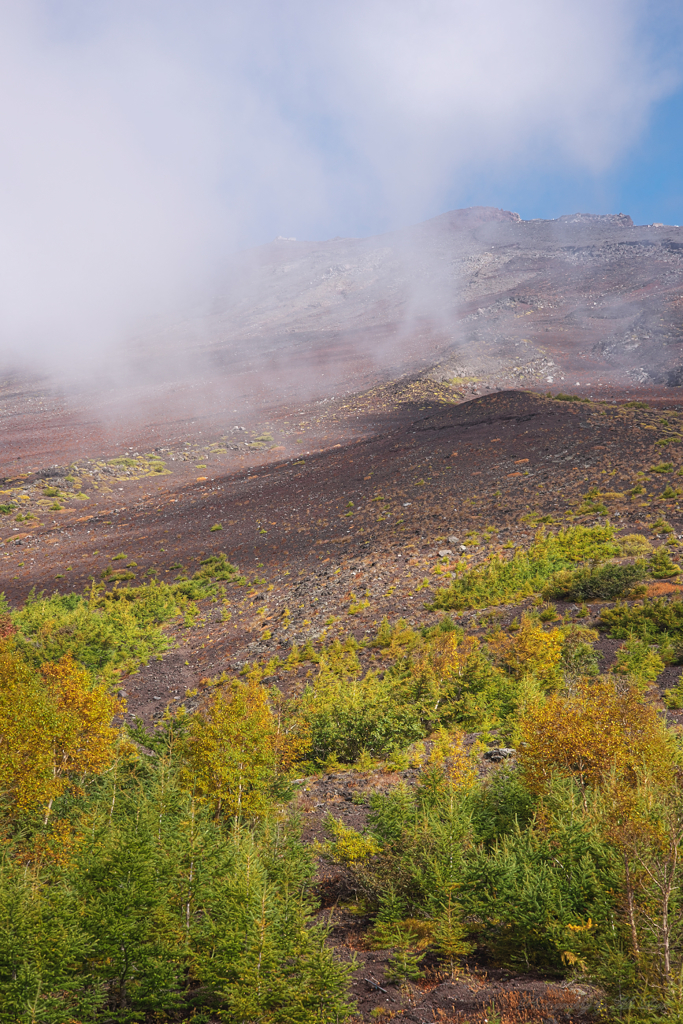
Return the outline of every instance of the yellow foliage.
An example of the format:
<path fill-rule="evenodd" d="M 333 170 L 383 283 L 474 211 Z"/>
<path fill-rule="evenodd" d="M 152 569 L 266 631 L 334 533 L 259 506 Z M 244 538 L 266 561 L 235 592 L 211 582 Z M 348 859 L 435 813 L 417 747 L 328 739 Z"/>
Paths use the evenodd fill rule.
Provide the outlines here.
<path fill-rule="evenodd" d="M 105 686 L 93 684 L 87 671 L 76 663 L 68 654 L 58 662 L 44 664 L 41 668 L 41 674 L 58 714 L 60 725 L 59 734 L 53 740 L 56 773 L 98 773 L 108 767 L 112 760 L 114 744 L 118 736 L 118 730 L 111 726 L 112 718 L 124 711 L 124 704 L 109 693 Z"/>
<path fill-rule="evenodd" d="M 118 730 L 111 725 L 112 718 L 123 710 L 123 706 L 103 685 L 94 683 L 87 671 L 66 654 L 59 662 L 43 664 L 40 675 L 32 672 L 14 649 L 10 641 L 0 649 L 0 793 L 3 799 L 19 810 L 44 806 L 48 815 L 54 799 L 73 783 L 73 777 L 102 772 L 113 761 Z"/>
<path fill-rule="evenodd" d="M 329 815 L 326 820 L 326 826 L 333 836 L 335 840 L 315 844 L 316 850 L 334 862 L 349 865 L 365 864 L 371 857 L 382 852 L 382 848 L 372 836 L 362 834 Z"/>
<path fill-rule="evenodd" d="M 529 787 L 536 792 L 542 792 L 554 773 L 575 778 L 583 787 L 599 784 L 614 772 L 632 786 L 639 779 L 655 779 L 664 784 L 669 780 L 676 761 L 675 749 L 654 708 L 644 702 L 635 687 L 617 685 L 613 679 L 604 678 L 593 682 L 582 680 L 571 695 L 554 694 L 543 703 L 532 705 L 520 722 L 521 742 L 519 756 Z"/>
<path fill-rule="evenodd" d="M 278 715 L 271 705 L 268 691 L 253 677 L 244 682 L 229 679 L 213 696 L 205 712 L 197 714 L 192 720 L 186 745 L 186 765 L 183 772 L 184 780 L 199 796 L 214 803 L 217 811 L 239 816 L 258 816 L 267 810 L 266 792 L 278 772 L 287 770 L 295 760 L 306 743 L 306 739 L 288 726 L 281 709 Z"/>
<path fill-rule="evenodd" d="M 454 631 L 446 634 L 434 640 L 421 662 L 421 667 L 427 663 L 437 675 L 444 679 L 462 676 L 470 660 L 479 650 L 479 640 L 473 636 L 463 637 Z"/>
<path fill-rule="evenodd" d="M 438 733 L 429 756 L 429 765 L 441 768 L 445 777 L 455 791 L 465 791 L 471 788 L 476 780 L 476 759 L 473 753 L 467 750 L 464 745 L 464 733 L 457 731 L 450 733 L 442 728 Z"/>
<path fill-rule="evenodd" d="M 523 615 L 519 629 L 513 636 L 500 632 L 489 640 L 489 648 L 504 661 L 517 676 L 532 674 L 542 681 L 551 681 L 561 658 L 564 639 L 562 631 L 558 627 L 547 632 L 527 615 Z"/>

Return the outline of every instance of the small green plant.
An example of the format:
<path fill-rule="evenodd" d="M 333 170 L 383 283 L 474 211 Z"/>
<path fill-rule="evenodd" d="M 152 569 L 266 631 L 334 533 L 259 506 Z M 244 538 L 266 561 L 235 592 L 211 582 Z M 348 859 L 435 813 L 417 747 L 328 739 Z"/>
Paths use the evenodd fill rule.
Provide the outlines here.
<path fill-rule="evenodd" d="M 648 471 L 652 473 L 663 474 L 668 474 L 672 472 L 674 468 L 673 463 L 669 462 L 661 462 L 656 465 L 651 466 Z"/>
<path fill-rule="evenodd" d="M 665 549 L 660 547 L 650 557 L 649 563 L 651 575 L 656 579 L 666 579 L 672 577 L 681 573 L 681 567 L 672 561 L 671 557 Z"/>
<path fill-rule="evenodd" d="M 674 533 L 673 527 L 664 519 L 660 518 L 651 523 L 650 528 L 653 533 L 657 536 L 662 535 L 666 535 Z"/>
<path fill-rule="evenodd" d="M 634 584 L 642 580 L 648 573 L 648 564 L 641 560 L 631 565 L 620 565 L 611 563 L 591 569 L 587 568 L 560 571 L 548 582 L 543 592 L 545 597 L 575 602 L 583 602 L 591 599 L 614 600 L 630 591 Z"/>
<path fill-rule="evenodd" d="M 223 529 L 223 527 L 221 523 L 215 523 L 211 528 L 210 532 L 215 532 L 224 530 Z"/>
<path fill-rule="evenodd" d="M 633 533 L 625 536 L 619 539 L 619 546 L 623 555 L 637 558 L 644 557 L 652 552 L 652 546 L 648 539 L 641 534 Z"/>
<path fill-rule="evenodd" d="M 418 981 L 422 975 L 421 965 L 426 954 L 410 947 L 417 939 L 416 934 L 396 928 L 396 950 L 388 961 L 385 970 L 385 977 L 392 982 Z"/>
<path fill-rule="evenodd" d="M 673 710 L 679 710 L 683 709 L 683 676 L 681 676 L 675 686 L 667 690 L 663 695 L 662 700 L 667 707 Z"/>
<path fill-rule="evenodd" d="M 350 615 L 358 614 L 366 609 L 370 606 L 370 601 L 366 599 L 359 599 L 352 591 L 351 596 L 351 600 L 348 611 Z"/>

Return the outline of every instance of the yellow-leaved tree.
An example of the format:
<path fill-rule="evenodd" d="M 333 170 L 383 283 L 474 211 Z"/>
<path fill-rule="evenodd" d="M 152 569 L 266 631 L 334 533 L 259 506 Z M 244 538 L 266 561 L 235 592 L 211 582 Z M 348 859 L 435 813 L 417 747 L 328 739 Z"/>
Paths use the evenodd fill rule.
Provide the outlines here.
<path fill-rule="evenodd" d="M 205 711 L 194 716 L 191 722 L 185 748 L 184 781 L 198 797 L 212 802 L 218 812 L 241 817 L 254 817 L 264 813 L 268 806 L 268 793 L 277 775 L 289 768 L 306 742 L 288 728 L 283 716 L 272 704 L 268 691 L 253 677 L 245 682 L 231 678 L 214 694 Z"/>
<path fill-rule="evenodd" d="M 461 677 L 479 650 L 479 640 L 473 636 L 463 636 L 459 631 L 453 631 L 434 639 L 419 663 L 420 667 L 429 666 L 441 680 L 451 679 Z"/>
<path fill-rule="evenodd" d="M 676 748 L 655 709 L 644 701 L 637 688 L 606 677 L 594 681 L 584 680 L 579 682 L 574 692 L 568 695 L 553 694 L 544 702 L 537 702 L 528 707 L 519 725 L 521 740 L 519 759 L 529 786 L 534 792 L 542 792 L 554 774 L 573 778 L 585 789 L 599 784 L 614 774 L 630 785 L 649 780 L 666 782 L 677 760 Z"/>
<path fill-rule="evenodd" d="M 110 693 L 105 685 L 93 681 L 89 673 L 68 655 L 56 662 L 44 664 L 39 674 L 26 665 L 10 640 L 0 647 L 0 799 L 13 810 L 44 808 L 46 821 L 55 798 L 82 776 L 103 771 L 113 760 L 119 731 L 111 725 L 113 717 L 122 711 L 122 704 Z"/>
<path fill-rule="evenodd" d="M 530 674 L 546 685 L 559 680 L 558 669 L 562 654 L 564 635 L 560 629 L 545 630 L 527 615 L 523 615 L 519 629 L 512 635 L 499 632 L 489 640 L 489 649 L 500 658 L 516 676 L 521 677 Z"/>

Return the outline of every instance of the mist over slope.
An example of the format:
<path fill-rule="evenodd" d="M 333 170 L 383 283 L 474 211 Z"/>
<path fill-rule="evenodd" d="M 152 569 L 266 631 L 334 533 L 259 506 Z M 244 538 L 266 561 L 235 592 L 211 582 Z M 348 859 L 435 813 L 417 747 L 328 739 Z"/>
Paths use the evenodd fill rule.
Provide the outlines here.
<path fill-rule="evenodd" d="M 683 379 L 681 304 L 683 289 L 683 228 L 657 225 L 635 226 L 627 215 L 572 215 L 549 221 L 522 221 L 515 213 L 482 207 L 449 212 L 418 225 L 370 238 L 303 241 L 281 238 L 238 255 L 225 267 L 211 297 L 171 325 L 151 326 L 89 367 L 66 358 L 58 375 L 39 377 L 35 371 L 10 374 L 0 386 L 0 418 L 9 453 L 45 464 L 68 461 L 87 450 L 91 458 L 116 443 L 140 445 L 143 435 L 152 443 L 219 435 L 239 422 L 268 420 L 308 402 L 319 402 L 361 391 L 408 374 L 423 374 L 451 386 L 454 400 L 493 390 L 521 387 L 561 390 L 567 388 L 605 397 L 644 390 L 675 400 Z"/>
<path fill-rule="evenodd" d="M 226 270 L 224 287 L 210 314 L 175 330 L 174 346 L 182 350 L 191 333 L 194 364 L 233 374 L 237 365 L 258 366 L 281 377 L 296 367 L 302 390 L 325 394 L 325 376 L 351 387 L 354 368 L 371 365 L 380 376 L 440 364 L 441 379 L 457 376 L 489 378 L 509 384 L 515 375 L 532 381 L 573 376 L 573 383 L 678 385 L 683 379 L 680 293 L 683 282 L 683 230 L 675 226 L 634 226 L 629 216 L 570 215 L 553 221 L 522 221 L 516 214 L 489 207 L 449 212 L 419 225 L 369 239 L 334 239 L 323 243 L 278 239 L 247 254 Z M 351 352 L 355 360 L 345 381 L 338 364 Z"/>

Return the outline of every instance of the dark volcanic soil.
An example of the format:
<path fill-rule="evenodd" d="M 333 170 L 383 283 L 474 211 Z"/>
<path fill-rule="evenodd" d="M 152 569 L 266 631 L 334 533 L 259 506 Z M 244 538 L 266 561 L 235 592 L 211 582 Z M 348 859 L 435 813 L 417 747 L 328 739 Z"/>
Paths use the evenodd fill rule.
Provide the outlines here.
<path fill-rule="evenodd" d="M 129 580 L 174 579 L 181 566 L 193 571 L 204 556 L 223 551 L 254 583 L 247 588 L 232 587 L 230 621 L 221 607 L 208 606 L 194 628 L 176 627 L 177 648 L 127 681 L 130 714 L 149 718 L 202 677 L 240 668 L 246 661 L 284 652 L 293 643 L 342 630 L 365 636 L 385 614 L 417 623 L 437 619 L 423 604 L 457 567 L 493 551 L 528 544 L 541 522 L 565 522 L 568 506 L 579 523 L 593 521 L 596 515 L 578 503 L 592 487 L 608 495 L 600 499 L 621 531 L 652 533 L 647 524 L 664 517 L 679 535 L 683 529 L 676 472 L 680 463 L 679 413 L 617 405 L 562 401 L 520 392 L 498 393 L 462 404 L 448 403 L 438 385 L 418 381 L 380 388 L 310 422 L 310 454 L 277 460 L 277 449 L 212 453 L 164 452 L 165 465 L 131 456 L 129 466 L 80 462 L 47 477 L 34 474 L 5 481 L 4 498 L 15 510 L 0 519 L 2 589 L 13 603 L 24 599 L 32 588 L 49 592 L 79 589 L 119 571 Z M 367 436 L 320 450 L 314 443 L 330 435 L 343 437 L 350 424 L 335 422 L 342 412 Z M 645 493 L 629 496 L 640 472 Z M 652 465 L 671 464 L 666 473 L 650 472 Z M 59 492 L 58 499 L 45 497 L 46 488 Z"/>
<path fill-rule="evenodd" d="M 597 514 L 583 497 L 594 487 L 620 531 L 657 536 L 657 520 L 667 519 L 678 536 L 683 530 L 679 481 L 683 419 L 676 410 L 559 400 L 516 390 L 456 404 L 449 389 L 422 378 L 387 385 L 323 410 L 314 407 L 298 425 L 308 455 L 293 455 L 299 436 L 285 431 L 253 449 L 243 440 L 201 449 L 196 445 L 162 451 L 163 463 L 135 449 L 125 463 L 81 460 L 50 472 L 6 480 L 3 498 L 16 509 L 0 519 L 2 588 L 12 602 L 22 601 L 33 587 L 51 592 L 79 589 L 121 569 L 131 582 L 149 578 L 174 579 L 181 564 L 192 571 L 201 558 L 223 550 L 251 581 L 247 587 L 229 586 L 228 606 L 205 601 L 193 626 L 171 626 L 173 645 L 165 656 L 120 681 L 127 695 L 129 719 L 140 716 L 151 726 L 169 706 L 196 707 L 203 697 L 203 679 L 287 651 L 308 639 L 374 632 L 383 615 L 419 625 L 437 620 L 424 603 L 460 564 L 475 562 L 490 552 L 528 544 L 540 523 L 594 522 Z M 335 907 L 339 881 L 333 873 L 320 881 L 340 951 L 358 956 L 360 965 L 354 990 L 364 1015 L 380 1005 L 410 1020 L 483 1019 L 491 1002 L 519 1015 L 514 1020 L 577 1019 L 594 998 L 593 990 L 493 972 L 475 962 L 455 982 L 435 975 L 421 987 L 403 991 L 383 982 L 383 953 L 360 949 L 358 924 Z M 322 837 L 324 815 L 330 811 L 349 824 L 361 825 L 365 810 L 350 798 L 348 779 L 325 776 L 299 796 L 309 839 Z M 303 682 L 306 665 L 296 671 L 279 672 L 270 680 L 289 693 Z M 399 775 L 368 779 L 369 789 L 397 784 Z M 518 614 L 519 608 L 500 608 L 495 613 L 501 624 Z M 667 669 L 658 685 L 673 686 L 679 670 Z M 603 643 L 606 664 L 614 655 L 614 643 Z M 477 612 L 463 616 L 470 628 L 478 626 Z M 655 584 L 662 591 L 678 591 L 676 583 Z M 643 493 L 627 493 L 642 479 Z M 600 608 L 591 606 L 589 623 Z"/>

